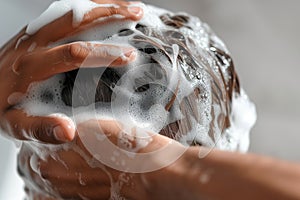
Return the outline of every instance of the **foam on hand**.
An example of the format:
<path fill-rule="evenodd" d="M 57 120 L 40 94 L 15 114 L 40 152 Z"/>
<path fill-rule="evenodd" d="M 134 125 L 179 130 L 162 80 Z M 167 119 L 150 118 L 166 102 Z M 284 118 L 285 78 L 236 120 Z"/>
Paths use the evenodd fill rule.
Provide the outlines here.
<path fill-rule="evenodd" d="M 69 12 L 72 11 L 73 15 L 73 26 L 76 27 L 82 22 L 84 15 L 93 9 L 99 7 L 118 7 L 117 5 L 113 4 L 98 4 L 92 1 L 88 0 L 64 0 L 62 1 L 56 1 L 51 4 L 47 10 L 42 13 L 39 17 L 31 22 L 27 27 L 26 32 L 29 36 L 34 34 L 43 27 L 48 24 L 63 16 Z"/>
<path fill-rule="evenodd" d="M 124 67 L 116 68 L 106 68 L 110 63 L 98 68 L 82 69 L 57 75 L 43 82 L 32 84 L 25 99 L 20 106 L 25 109 L 31 115 L 39 115 L 48 116 L 54 113 L 60 113 L 72 119 L 75 126 L 91 119 L 115 119 L 122 124 L 123 132 L 118 139 L 119 145 L 131 152 L 138 152 L 152 142 L 149 132 L 159 133 L 172 138 L 187 146 L 192 145 L 201 145 L 212 148 L 216 147 L 220 149 L 245 152 L 249 146 L 249 133 L 256 120 L 255 107 L 241 87 L 230 55 L 225 45 L 211 30 L 208 25 L 202 22 L 198 18 L 185 13 L 174 13 L 160 8 L 140 3 L 133 6 L 141 6 L 144 10 L 144 18 L 137 22 L 127 20 L 113 21 L 107 24 L 91 27 L 56 43 L 52 43 L 51 47 L 72 42 L 89 42 L 90 46 L 86 46 L 96 52 L 123 57 L 122 52 L 117 48 L 97 49 L 97 44 L 108 44 L 122 46 L 130 46 L 137 49 L 137 60 Z M 97 4 L 88 0 L 63 0 L 55 2 L 38 18 L 28 25 L 26 33 L 30 35 L 35 34 L 40 28 L 71 11 L 74 17 L 73 21 L 74 27 L 81 23 L 84 14 L 94 8 L 101 6 L 115 6 L 108 4 Z M 52 155 L 58 150 L 72 148 L 77 151 L 81 152 L 74 143 L 53 147 L 48 148 Z M 94 142 L 101 142 L 106 139 L 97 135 Z M 91 166 L 95 163 L 85 155 L 81 153 Z M 132 138 L 137 138 L 135 147 L 131 146 Z M 94 158 L 101 156 L 95 153 Z M 48 151 L 43 151 L 46 156 Z M 116 162 L 121 162 L 113 157 Z M 86 67 L 86 63 L 81 64 Z"/>
<path fill-rule="evenodd" d="M 209 27 L 197 18 L 184 13 L 175 14 L 166 10 L 142 4 L 134 4 L 144 8 L 144 17 L 140 22 L 134 22 L 125 20 L 104 25 L 96 26 L 51 45 L 55 46 L 73 41 L 89 41 L 92 45 L 88 48 L 93 48 L 97 51 L 93 44 L 117 44 L 123 46 L 132 46 L 138 49 L 138 60 L 124 68 L 112 69 L 107 79 L 117 79 L 113 84 L 109 83 L 109 94 L 97 94 L 97 90 L 101 90 L 98 83 L 107 72 L 102 68 L 88 72 L 80 70 L 72 78 L 76 78 L 68 89 L 73 91 L 66 95 L 66 84 L 69 78 L 62 74 L 31 87 L 27 100 L 24 100 L 23 105 L 31 115 L 48 115 L 52 113 L 61 112 L 80 122 L 89 119 L 97 118 L 116 119 L 127 125 L 128 130 L 136 126 L 154 132 L 168 132 L 168 125 L 177 123 L 176 130 L 171 128 L 173 133 L 165 133 L 185 144 L 195 142 L 202 145 L 217 146 L 222 149 L 238 150 L 245 151 L 248 145 L 240 147 L 239 143 L 249 144 L 235 138 L 243 134 L 243 140 L 250 140 L 244 135 L 248 135 L 253 123 L 248 123 L 249 119 L 241 120 L 242 113 L 252 116 L 250 121 L 255 121 L 255 112 L 251 103 L 240 104 L 240 99 L 250 102 L 237 86 L 237 80 L 233 65 L 227 49 L 220 39 L 212 33 Z M 100 5 L 87 0 L 65 1 L 55 2 L 37 19 L 30 24 L 27 29 L 27 34 L 33 34 L 45 25 L 72 10 L 74 14 L 74 24 L 79 24 L 85 13 L 96 7 L 113 5 Z M 108 102 L 95 101 L 95 95 L 112 96 Z M 120 49 L 112 48 L 101 51 L 108 51 L 110 55 L 121 56 Z M 69 96 L 72 102 L 67 105 L 62 96 Z"/>

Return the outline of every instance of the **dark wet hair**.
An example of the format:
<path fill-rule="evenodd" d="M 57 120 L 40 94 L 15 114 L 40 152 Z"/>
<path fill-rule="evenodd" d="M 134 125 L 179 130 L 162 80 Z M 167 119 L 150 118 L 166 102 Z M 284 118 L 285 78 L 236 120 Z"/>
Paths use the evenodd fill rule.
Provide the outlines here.
<path fill-rule="evenodd" d="M 212 104 L 220 105 L 221 111 L 218 116 L 212 107 L 211 115 L 213 120 L 210 124 L 209 136 L 215 141 L 213 132 L 216 131 L 214 121 L 216 120 L 221 132 L 230 126 L 231 103 L 234 94 L 240 94 L 240 87 L 238 79 L 231 56 L 223 49 L 219 45 L 213 38 L 214 34 L 211 33 L 208 49 L 205 49 L 203 54 L 194 52 L 192 48 L 197 48 L 196 42 L 190 37 L 179 30 L 183 28 L 193 30 L 190 24 L 190 16 L 182 14 L 171 14 L 167 13 L 160 16 L 161 21 L 168 27 L 164 30 L 157 30 L 139 23 L 133 30 L 129 29 L 121 29 L 118 34 L 119 37 L 133 36 L 129 42 L 141 52 L 147 58 L 147 62 L 151 63 L 155 63 L 164 67 L 153 55 L 159 52 L 165 56 L 171 63 L 172 47 L 173 44 L 177 44 L 179 48 L 179 54 L 177 60 L 179 65 L 187 65 L 192 73 L 200 69 L 205 71 L 211 77 Z M 90 76 L 86 76 L 79 81 L 75 88 L 74 83 L 78 72 L 77 70 L 65 73 L 65 79 L 62 92 L 62 100 L 68 106 L 85 106 L 94 103 L 86 101 L 87 96 L 94 95 L 94 102 L 111 102 L 113 97 L 113 89 L 122 75 L 119 71 L 112 68 L 106 68 L 105 71 L 100 71 L 104 69 L 86 69 L 86 73 L 91 74 L 97 77 L 97 74 L 102 74 L 100 79 L 95 80 Z M 180 109 L 184 117 L 183 119 L 167 125 L 160 133 L 167 136 L 178 140 L 181 135 L 186 133 L 193 128 L 189 117 L 190 114 L 200 121 L 195 105 L 197 99 L 205 98 L 202 93 L 203 88 L 197 87 L 191 95 L 184 98 L 180 104 Z M 136 88 L 136 92 L 145 92 L 150 86 L 146 84 Z M 166 111 L 172 109 L 173 101 L 177 94 L 173 94 L 171 100 L 165 107 Z M 79 95 L 76 103 L 72 102 L 72 94 L 75 89 Z M 214 67 L 205 62 L 206 57 L 210 57 L 214 62 Z M 89 89 L 93 85 L 96 89 L 96 94 L 91 94 Z M 202 145 L 200 141 L 191 141 L 191 144 L 197 144 Z M 150 38 L 156 38 L 163 42 L 158 43 Z M 191 78 L 186 73 L 186 79 Z M 200 81 L 201 77 L 197 77 Z"/>

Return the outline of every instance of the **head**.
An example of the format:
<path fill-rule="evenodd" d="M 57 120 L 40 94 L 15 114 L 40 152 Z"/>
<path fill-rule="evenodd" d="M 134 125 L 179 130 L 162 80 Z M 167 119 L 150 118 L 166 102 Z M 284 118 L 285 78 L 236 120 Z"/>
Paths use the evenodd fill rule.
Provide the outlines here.
<path fill-rule="evenodd" d="M 117 31 L 113 31 L 104 41 L 111 43 L 119 43 L 128 44 L 138 49 L 138 60 L 131 64 L 120 69 L 113 68 L 83 69 L 66 73 L 61 94 L 62 100 L 65 105 L 73 108 L 86 106 L 96 103 L 96 109 L 102 110 L 102 107 L 111 106 L 111 111 L 115 118 L 125 115 L 122 119 L 131 120 L 133 124 L 145 126 L 169 137 L 190 145 L 213 145 L 220 136 L 231 124 L 230 119 L 232 98 L 240 92 L 238 79 L 234 69 L 233 62 L 224 45 L 211 31 L 207 25 L 201 22 L 196 18 L 184 13 L 175 14 L 149 6 L 148 10 L 155 23 L 153 27 L 146 18 L 138 23 L 126 25 Z"/>

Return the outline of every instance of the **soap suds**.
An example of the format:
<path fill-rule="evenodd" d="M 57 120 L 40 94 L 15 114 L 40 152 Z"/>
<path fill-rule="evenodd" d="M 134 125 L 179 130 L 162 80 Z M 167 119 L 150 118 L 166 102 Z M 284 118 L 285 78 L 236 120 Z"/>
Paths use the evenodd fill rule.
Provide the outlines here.
<path fill-rule="evenodd" d="M 69 121 L 71 129 L 77 127 L 82 123 L 92 119 L 108 120 L 113 119 L 120 122 L 120 133 L 117 138 L 118 148 L 99 130 L 90 130 L 89 135 L 82 131 L 78 131 L 78 136 L 87 150 L 93 157 L 88 156 L 74 142 L 62 145 L 45 145 L 32 147 L 33 151 L 40 152 L 39 156 L 45 160 L 50 155 L 55 155 L 58 151 L 71 149 L 77 152 L 84 158 L 91 168 L 98 168 L 104 171 L 109 177 L 111 185 L 111 199 L 122 199 L 120 192 L 125 179 L 120 176 L 118 180 L 113 180 L 112 176 L 105 167 L 99 165 L 99 161 L 115 169 L 132 172 L 147 172 L 168 165 L 183 153 L 176 148 L 176 144 L 171 143 L 157 154 L 143 155 L 138 154 L 152 142 L 153 133 L 159 133 L 175 139 L 185 146 L 200 145 L 211 148 L 245 152 L 249 146 L 249 133 L 256 120 L 255 106 L 239 86 L 230 55 L 224 43 L 212 32 L 208 26 L 197 18 L 182 12 L 176 13 L 144 4 L 134 4 L 144 9 L 144 17 L 138 22 L 126 20 L 114 21 L 108 24 L 92 27 L 68 38 L 51 44 L 52 47 L 71 42 L 87 42 L 91 43 L 85 48 L 91 48 L 94 54 L 107 54 L 127 59 L 120 48 L 97 48 L 97 44 L 117 45 L 123 47 L 130 46 L 137 49 L 137 60 L 127 66 L 119 68 L 99 68 L 87 69 L 88 63 L 81 63 L 86 68 L 76 71 L 57 75 L 45 81 L 32 84 L 26 97 L 19 106 L 27 111 L 29 115 L 60 117 Z M 63 0 L 54 3 L 37 19 L 27 26 L 26 34 L 30 35 L 34 34 L 41 28 L 72 10 L 74 14 L 73 25 L 78 26 L 83 18 L 84 14 L 97 7 L 116 6 L 109 4 L 97 4 L 87 0 Z M 157 159 L 158 165 L 144 166 L 140 164 L 152 158 Z M 207 173 L 198 179 L 204 184 L 209 182 L 211 173 Z M 85 184 L 82 174 L 78 174 L 78 180 L 81 185 Z M 9 100 L 13 102 L 19 100 L 17 96 L 11 96 Z M 160 157 L 163 151 L 169 153 L 164 158 Z M 35 49 L 34 42 L 27 51 Z M 199 157 L 206 155 L 209 151 L 204 151 Z M 85 196 L 81 195 L 83 199 L 89 199 Z"/>
<path fill-rule="evenodd" d="M 83 70 L 79 70 L 74 85 L 79 91 L 73 91 L 72 102 L 82 106 L 71 108 L 67 106 L 61 96 L 64 92 L 64 75 L 58 75 L 42 83 L 32 86 L 28 98 L 22 105 L 31 115 L 44 115 L 62 112 L 71 118 L 77 123 L 90 119 L 115 119 L 123 123 L 127 132 L 137 127 L 153 132 L 159 132 L 169 124 L 176 123 L 180 120 L 188 120 L 187 124 L 180 123 L 182 127 L 172 133 L 175 139 L 186 145 L 190 145 L 193 141 L 209 147 L 216 147 L 223 149 L 247 151 L 249 142 L 247 136 L 256 119 L 255 107 L 249 108 L 250 102 L 244 92 L 232 94 L 232 106 L 228 104 L 227 90 L 231 86 L 223 82 L 222 75 L 227 83 L 233 79 L 227 72 L 230 68 L 230 61 L 227 55 L 228 51 L 223 43 L 210 31 L 209 27 L 197 18 L 184 13 L 175 14 L 159 8 L 137 4 L 144 8 L 145 15 L 140 22 L 124 21 L 111 23 L 104 26 L 91 28 L 69 38 L 76 41 L 90 41 L 87 47 L 95 51 L 94 53 L 125 57 L 120 48 L 111 48 L 103 47 L 98 49 L 96 45 L 101 43 L 113 45 L 117 44 L 125 47 L 129 45 L 144 50 L 138 53 L 138 60 L 124 68 L 116 69 L 116 73 L 122 76 L 111 88 L 113 95 L 112 103 L 94 102 L 94 97 L 98 90 L 97 85 L 91 85 L 83 92 L 88 92 L 92 95 L 83 97 L 79 89 L 85 80 L 92 79 L 94 83 L 98 83 L 105 72 L 102 68 L 99 72 L 87 73 Z M 32 33 L 42 27 L 39 21 L 52 20 L 64 11 L 72 9 L 76 13 L 74 20 L 79 21 L 85 12 L 95 7 L 95 3 L 84 0 L 77 0 L 72 3 L 67 0 L 55 3 L 27 29 Z M 59 13 L 50 13 L 57 5 L 64 5 Z M 230 126 L 223 128 L 227 117 L 230 121 Z M 222 50 L 226 56 L 213 57 Z M 246 111 L 251 119 L 241 118 Z M 68 39 L 52 45 L 59 45 L 66 42 Z M 137 87 L 146 91 L 137 93 Z M 78 9 L 80 4 L 85 4 L 82 10 Z M 121 35 L 120 31 L 127 31 L 129 32 Z M 151 59 L 158 63 L 148 63 Z M 170 26 L 181 26 L 177 29 Z M 214 132 L 208 134 L 209 130 Z M 178 20 L 172 22 L 171 19 Z M 182 45 L 186 42 L 186 47 Z M 82 102 L 87 102 L 85 106 Z M 184 129 L 184 134 L 180 133 Z"/>
<path fill-rule="evenodd" d="M 106 8 L 109 7 L 113 7 L 118 8 L 119 6 L 115 4 L 98 4 L 92 1 L 88 0 L 62 0 L 60 1 L 56 1 L 51 4 L 47 10 L 42 13 L 39 17 L 34 20 L 28 25 L 26 30 L 26 34 L 31 35 L 33 35 L 39 30 L 46 25 L 50 23 L 63 16 L 69 12 L 72 11 L 73 15 L 73 26 L 76 27 L 81 23 L 85 14 L 89 12 L 93 9 L 100 7 Z"/>

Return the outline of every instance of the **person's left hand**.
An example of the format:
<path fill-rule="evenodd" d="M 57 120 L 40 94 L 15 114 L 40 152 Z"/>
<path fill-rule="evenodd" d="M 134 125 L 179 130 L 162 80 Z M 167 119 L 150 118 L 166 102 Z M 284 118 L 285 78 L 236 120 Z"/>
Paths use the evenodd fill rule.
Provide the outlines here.
<path fill-rule="evenodd" d="M 64 40 L 69 37 L 96 26 L 101 26 L 111 22 L 112 20 L 121 21 L 128 20 L 137 21 L 141 19 L 143 15 L 143 9 L 135 6 L 131 2 L 112 0 L 96 0 L 99 6 L 86 13 L 83 18 L 80 24 L 74 26 L 73 21 L 73 15 L 72 11 L 69 12 L 50 23 L 42 27 L 36 33 L 27 33 L 27 26 L 23 30 L 4 45 L 0 50 L 0 91 L 1 95 L 0 100 L 0 120 L 1 134 L 11 138 L 26 141 L 37 141 L 44 143 L 58 144 L 71 141 L 74 137 L 75 129 L 73 123 L 63 117 L 53 116 L 36 116 L 28 115 L 27 110 L 16 108 L 25 96 L 28 89 L 32 83 L 42 81 L 61 73 L 67 72 L 81 68 L 83 62 L 87 62 L 88 67 L 97 67 L 101 66 L 118 67 L 126 65 L 135 60 L 137 56 L 134 47 L 104 44 L 100 43 L 94 44 L 88 41 L 80 41 L 54 46 L 50 45 Z M 120 15 L 124 18 L 114 18 L 115 15 Z M 109 6 L 101 6 L 101 4 L 108 4 Z M 119 56 L 114 52 L 120 52 Z"/>

